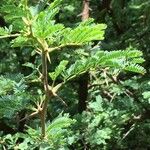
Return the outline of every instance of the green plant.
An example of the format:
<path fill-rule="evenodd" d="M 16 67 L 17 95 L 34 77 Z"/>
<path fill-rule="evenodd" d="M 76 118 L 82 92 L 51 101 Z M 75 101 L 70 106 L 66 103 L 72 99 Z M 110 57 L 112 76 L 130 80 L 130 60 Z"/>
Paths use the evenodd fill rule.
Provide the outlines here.
<path fill-rule="evenodd" d="M 85 49 L 88 45 L 92 46 L 92 41 L 103 40 L 104 38 L 104 31 L 106 28 L 106 24 L 96 24 L 93 19 L 89 19 L 80 23 L 74 28 L 65 27 L 63 24 L 59 24 L 55 22 L 55 16 L 59 11 L 61 0 L 56 0 L 52 3 L 45 9 L 41 11 L 36 7 L 32 7 L 28 4 L 27 0 L 23 0 L 20 4 L 17 12 L 13 17 L 9 14 L 12 8 L 16 10 L 16 5 L 10 5 L 11 9 L 6 5 L 6 7 L 2 7 L 2 10 L 6 13 L 6 17 L 13 25 L 12 30 L 10 26 L 10 28 L 0 28 L 0 32 L 1 38 L 7 38 L 11 37 L 15 38 L 11 41 L 12 47 L 20 47 L 22 48 L 29 47 L 33 49 L 31 53 L 34 55 L 39 55 L 40 60 L 37 66 L 29 62 L 23 65 L 31 68 L 35 71 L 36 69 L 36 80 L 34 77 L 34 81 L 38 82 L 43 86 L 40 94 L 36 101 L 36 107 L 31 107 L 34 112 L 24 119 L 27 119 L 36 115 L 39 116 L 40 121 L 41 125 L 41 138 L 43 141 L 53 133 L 49 133 L 53 125 L 57 127 L 60 123 L 53 122 L 50 126 L 46 127 L 46 118 L 49 101 L 55 97 L 58 97 L 58 92 L 65 84 L 73 79 L 78 77 L 82 74 L 88 71 L 91 72 L 95 70 L 102 69 L 107 67 L 111 69 L 115 69 L 119 72 L 125 70 L 143 74 L 145 73 L 145 69 L 142 66 L 138 65 L 144 61 L 141 57 L 143 52 L 137 50 L 133 50 L 129 49 L 121 51 L 122 50 L 108 52 L 97 49 L 97 52 L 93 51 L 86 56 L 84 56 L 78 60 L 72 63 L 71 61 L 67 60 L 61 60 L 58 65 L 54 70 L 49 72 L 48 68 L 52 66 L 53 62 L 51 57 L 53 57 L 53 53 L 57 54 L 62 53 L 64 49 L 68 49 L 71 51 L 73 51 L 80 48 Z M 67 127 L 72 123 L 70 119 L 67 125 L 68 119 L 62 118 L 58 121 L 65 121 L 60 128 Z M 29 130 L 29 134 L 32 132 L 36 134 L 37 138 L 40 132 L 35 130 Z M 7 93 L 7 85 L 2 93 Z M 58 142 L 60 137 L 58 132 L 58 136 L 55 137 Z M 57 79 L 61 77 L 61 81 L 58 84 Z M 56 141 L 52 139 L 53 145 Z M 110 139 L 107 135 L 105 139 Z M 17 31 L 17 33 L 13 34 L 11 33 Z M 10 85 L 15 83 L 12 82 Z"/>

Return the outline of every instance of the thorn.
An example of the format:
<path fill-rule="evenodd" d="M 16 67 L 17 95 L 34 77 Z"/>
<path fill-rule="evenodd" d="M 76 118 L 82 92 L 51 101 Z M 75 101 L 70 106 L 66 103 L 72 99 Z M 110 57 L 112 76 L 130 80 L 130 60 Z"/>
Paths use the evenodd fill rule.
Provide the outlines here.
<path fill-rule="evenodd" d="M 47 55 L 47 58 L 50 64 L 51 64 L 51 60 L 49 54 L 50 53 L 45 54 Z"/>
<path fill-rule="evenodd" d="M 38 111 L 31 113 L 30 115 L 26 116 L 22 119 L 18 122 L 21 122 L 30 118 L 33 117 L 39 113 Z"/>
<path fill-rule="evenodd" d="M 68 107 L 68 106 L 64 100 L 59 96 L 57 94 L 56 98 L 57 96 L 59 100 L 67 107 Z"/>

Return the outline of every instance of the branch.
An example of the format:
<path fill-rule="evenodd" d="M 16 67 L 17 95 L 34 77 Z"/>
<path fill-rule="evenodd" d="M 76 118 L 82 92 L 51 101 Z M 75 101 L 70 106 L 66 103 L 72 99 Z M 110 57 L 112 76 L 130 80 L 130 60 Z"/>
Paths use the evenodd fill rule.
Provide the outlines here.
<path fill-rule="evenodd" d="M 41 137 L 44 138 L 46 134 L 46 128 L 45 130 L 46 126 L 45 123 L 47 112 L 48 103 L 49 99 L 53 96 L 51 90 L 50 92 L 48 85 L 49 87 L 48 82 L 48 74 L 47 69 L 48 71 L 47 66 L 47 52 L 44 48 L 42 51 L 42 71 L 43 83 L 45 95 L 45 100 L 44 98 L 43 104 L 41 109 L 42 109 L 40 112 L 41 128 Z"/>
<path fill-rule="evenodd" d="M 83 45 L 81 44 L 70 43 L 68 44 L 64 44 L 53 48 L 49 48 L 48 51 L 49 52 L 51 52 L 57 50 L 61 50 L 62 48 L 69 47 L 81 47 Z"/>
<path fill-rule="evenodd" d="M 28 116 L 27 116 L 20 120 L 20 122 L 21 122 L 30 118 L 33 117 L 39 113 L 38 111 L 32 113 Z"/>
<path fill-rule="evenodd" d="M 130 133 L 133 129 L 134 130 L 136 123 L 134 123 L 131 127 L 125 134 L 120 141 L 124 140 Z"/>
<path fill-rule="evenodd" d="M 9 35 L 6 35 L 0 36 L 0 39 L 4 38 L 15 37 L 22 35 L 20 34 L 13 34 Z"/>

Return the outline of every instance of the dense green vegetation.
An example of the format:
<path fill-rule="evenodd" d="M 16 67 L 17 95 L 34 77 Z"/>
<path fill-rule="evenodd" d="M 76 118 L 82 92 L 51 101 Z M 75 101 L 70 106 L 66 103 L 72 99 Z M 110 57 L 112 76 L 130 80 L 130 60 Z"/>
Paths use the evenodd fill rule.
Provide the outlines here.
<path fill-rule="evenodd" d="M 146 150 L 150 149 L 150 79 L 149 75 L 150 73 L 150 48 L 149 44 L 150 40 L 150 2 L 146 0 L 93 0 L 89 1 L 85 0 L 20 0 L 1 0 L 0 3 L 0 91 L 0 149 L 5 150 L 92 150 L 123 150 L 125 149 Z"/>

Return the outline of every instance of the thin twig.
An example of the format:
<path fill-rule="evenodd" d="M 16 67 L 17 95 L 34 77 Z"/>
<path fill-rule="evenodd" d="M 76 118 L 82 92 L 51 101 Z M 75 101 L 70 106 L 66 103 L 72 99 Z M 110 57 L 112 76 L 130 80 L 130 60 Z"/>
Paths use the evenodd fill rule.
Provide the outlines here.
<path fill-rule="evenodd" d="M 31 113 L 30 115 L 26 116 L 22 119 L 18 122 L 21 122 L 28 119 L 33 117 L 39 113 L 38 111 Z"/>
<path fill-rule="evenodd" d="M 16 37 L 22 35 L 20 34 L 10 34 L 12 35 L 8 35 L 0 36 L 0 39 L 12 37 Z"/>
<path fill-rule="evenodd" d="M 71 43 L 69 44 L 65 44 L 52 48 L 48 48 L 48 52 L 51 52 L 57 50 L 61 50 L 62 48 L 69 47 L 81 47 L 83 45 L 81 44 Z"/>
<path fill-rule="evenodd" d="M 122 138 L 120 141 L 124 140 L 130 133 L 133 129 L 134 130 L 136 123 L 134 123 L 131 127 Z"/>

